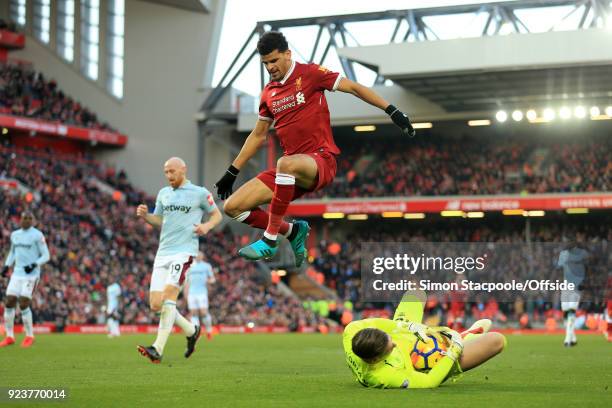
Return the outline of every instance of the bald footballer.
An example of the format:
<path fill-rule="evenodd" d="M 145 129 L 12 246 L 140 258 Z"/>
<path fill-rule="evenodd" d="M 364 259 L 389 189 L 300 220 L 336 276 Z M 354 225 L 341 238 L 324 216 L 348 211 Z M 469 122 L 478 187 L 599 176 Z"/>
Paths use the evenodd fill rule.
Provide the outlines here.
<path fill-rule="evenodd" d="M 177 324 L 187 336 L 187 348 L 184 355 L 187 359 L 193 352 L 200 333 L 200 326 L 196 326 L 177 311 L 176 302 L 182 285 L 199 249 L 199 236 L 206 234 L 221 222 L 222 216 L 215 203 L 211 194 L 206 188 L 194 185 L 187 178 L 187 167 L 184 161 L 176 156 L 167 160 L 164 165 L 164 173 L 169 185 L 159 191 L 153 213 L 149 213 L 146 204 L 139 205 L 136 212 L 138 217 L 142 218 L 151 225 L 161 228 L 158 251 L 155 258 L 150 285 L 149 301 L 151 309 L 161 315 L 156 339 L 152 346 L 138 345 L 138 351 L 154 363 L 160 363 L 165 345 L 174 325 Z M 202 223 L 203 215 L 208 215 L 208 221 Z"/>

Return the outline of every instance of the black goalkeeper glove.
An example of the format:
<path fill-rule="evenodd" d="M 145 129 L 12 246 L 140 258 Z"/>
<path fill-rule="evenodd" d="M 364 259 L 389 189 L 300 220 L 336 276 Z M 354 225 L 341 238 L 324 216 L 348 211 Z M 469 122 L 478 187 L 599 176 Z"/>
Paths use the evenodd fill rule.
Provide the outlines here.
<path fill-rule="evenodd" d="M 31 273 L 37 266 L 37 264 L 36 263 L 32 263 L 32 264 L 25 266 L 24 269 L 27 274 Z"/>
<path fill-rule="evenodd" d="M 232 193 L 232 188 L 238 174 L 239 174 L 239 170 L 232 165 L 231 164 L 222 177 L 214 185 L 217 190 L 217 192 L 219 199 L 224 200 L 229 197 Z"/>
<path fill-rule="evenodd" d="M 9 266 L 4 266 L 2 270 L 1 275 L 2 277 L 6 277 L 8 274 L 9 270 Z"/>
<path fill-rule="evenodd" d="M 390 117 L 396 126 L 397 125 L 402 131 L 402 132 L 410 137 L 414 137 L 416 133 L 407 115 L 401 111 L 393 105 L 389 105 L 385 110 L 385 111 Z"/>

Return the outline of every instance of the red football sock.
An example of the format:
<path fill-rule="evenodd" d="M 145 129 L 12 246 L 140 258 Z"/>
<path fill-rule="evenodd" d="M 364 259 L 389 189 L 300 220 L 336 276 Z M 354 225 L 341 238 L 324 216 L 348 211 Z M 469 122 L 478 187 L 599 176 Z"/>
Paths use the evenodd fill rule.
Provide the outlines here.
<path fill-rule="evenodd" d="M 269 221 L 269 214 L 265 211 L 258 207 L 250 211 L 246 212 L 235 218 L 235 219 L 252 227 L 262 229 L 266 229 Z M 278 232 L 284 235 L 289 231 L 290 224 L 285 221 L 283 221 Z"/>
<path fill-rule="evenodd" d="M 266 228 L 269 220 L 269 216 L 267 212 L 258 207 L 248 212 L 243 214 L 249 214 L 245 219 L 240 222 L 242 222 L 252 227 L 262 229 Z M 239 221 L 241 220 L 238 218 Z"/>
<path fill-rule="evenodd" d="M 275 181 L 276 183 L 273 197 L 270 208 L 270 215 L 268 224 L 264 236 L 269 239 L 276 239 L 280 229 L 285 214 L 293 196 L 295 188 L 295 177 L 289 174 L 277 173 Z"/>

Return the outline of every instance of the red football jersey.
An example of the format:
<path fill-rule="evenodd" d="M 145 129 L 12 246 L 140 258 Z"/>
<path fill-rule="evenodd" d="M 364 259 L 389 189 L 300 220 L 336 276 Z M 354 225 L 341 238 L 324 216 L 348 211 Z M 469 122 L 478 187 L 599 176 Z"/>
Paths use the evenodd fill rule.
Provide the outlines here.
<path fill-rule="evenodd" d="M 341 153 L 333 139 L 330 122 L 330 116 L 324 90 L 336 91 L 341 78 L 340 73 L 332 72 L 321 66 L 314 64 L 302 64 L 294 61 L 284 79 L 278 82 L 269 82 L 262 92 L 259 109 L 259 120 L 275 121 L 275 128 L 285 155 L 300 153 L 312 153 L 322 149 L 334 154 Z"/>

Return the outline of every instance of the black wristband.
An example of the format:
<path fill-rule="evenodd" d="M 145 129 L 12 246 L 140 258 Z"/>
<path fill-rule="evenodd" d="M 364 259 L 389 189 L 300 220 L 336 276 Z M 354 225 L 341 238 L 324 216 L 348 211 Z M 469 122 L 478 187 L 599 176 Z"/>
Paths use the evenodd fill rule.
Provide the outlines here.
<path fill-rule="evenodd" d="M 395 112 L 398 110 L 394 105 L 390 104 L 385 110 L 386 113 L 390 116 Z"/>
<path fill-rule="evenodd" d="M 227 172 L 234 176 L 237 176 L 239 173 L 241 171 L 232 165 L 231 164 L 227 170 Z"/>

